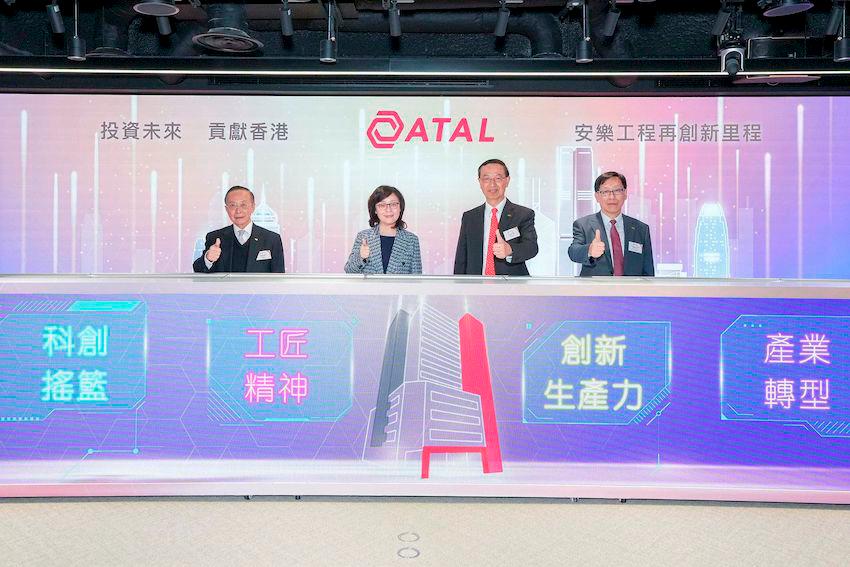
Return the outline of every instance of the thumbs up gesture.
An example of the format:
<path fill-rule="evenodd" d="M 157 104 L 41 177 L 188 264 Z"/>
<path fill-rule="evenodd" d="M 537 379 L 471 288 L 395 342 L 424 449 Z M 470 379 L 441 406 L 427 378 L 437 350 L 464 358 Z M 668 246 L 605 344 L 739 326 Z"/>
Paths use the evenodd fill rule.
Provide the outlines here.
<path fill-rule="evenodd" d="M 217 238 L 215 242 L 208 250 L 206 254 L 206 258 L 209 262 L 214 263 L 220 258 L 221 252 L 221 245 L 220 238 Z"/>
<path fill-rule="evenodd" d="M 599 228 L 595 232 L 595 237 L 590 244 L 588 252 L 589 256 L 594 258 L 598 258 L 604 254 L 605 250 L 605 244 L 601 238 L 601 234 Z"/>
<path fill-rule="evenodd" d="M 361 259 L 365 260 L 369 258 L 370 254 L 370 249 L 368 245 L 366 237 L 362 237 L 360 245 L 360 255 Z"/>
<path fill-rule="evenodd" d="M 496 230 L 496 239 L 495 243 L 493 247 L 493 253 L 495 257 L 500 259 L 504 259 L 508 256 L 512 256 L 512 248 L 503 238 L 500 231 Z"/>

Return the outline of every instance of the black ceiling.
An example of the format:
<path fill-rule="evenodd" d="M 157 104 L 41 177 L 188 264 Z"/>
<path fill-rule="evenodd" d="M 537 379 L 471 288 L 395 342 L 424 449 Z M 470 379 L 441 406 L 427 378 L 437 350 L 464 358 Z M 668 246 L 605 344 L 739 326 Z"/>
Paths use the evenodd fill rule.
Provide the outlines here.
<path fill-rule="evenodd" d="M 593 62 L 576 63 L 576 48 L 584 36 L 580 0 L 507 0 L 510 15 L 505 38 L 494 37 L 499 0 L 400 0 L 402 37 L 390 38 L 387 0 L 336 1 L 336 64 L 319 63 L 320 43 L 328 37 L 327 1 L 291 2 L 294 33 L 290 38 L 281 35 L 281 2 L 237 2 L 177 1 L 178 14 L 168 19 L 171 34 L 159 33 L 156 19 L 133 10 L 142 0 L 116 1 L 79 0 L 78 36 L 85 41 L 86 61 L 68 61 L 68 41 L 74 35 L 73 0 L 58 0 L 66 33 L 52 33 L 45 8 L 49 1 L 0 0 L 0 88 L 112 89 L 175 88 L 190 78 L 188 88 L 237 86 L 276 91 L 276 86 L 320 85 L 349 91 L 354 84 L 377 90 L 423 86 L 428 90 L 470 90 L 522 82 L 521 90 L 559 91 L 677 89 L 761 89 L 767 85 L 746 85 L 745 77 L 787 89 L 782 73 L 803 76 L 808 88 L 843 89 L 848 82 L 850 63 L 835 62 L 834 44 L 844 33 L 826 36 L 832 0 L 815 0 L 813 9 L 772 19 L 763 15 L 766 2 L 794 4 L 793 0 L 679 0 L 613 3 L 620 14 L 612 37 L 603 34 L 613 4 L 608 0 L 586 0 Z M 736 78 L 725 73 L 718 53 L 729 45 L 742 48 L 744 69 Z M 212 42 L 222 48 L 248 49 L 234 54 L 202 47 L 197 40 L 213 28 L 234 28 Z M 723 6 L 733 13 L 730 25 L 720 37 L 711 34 Z"/>

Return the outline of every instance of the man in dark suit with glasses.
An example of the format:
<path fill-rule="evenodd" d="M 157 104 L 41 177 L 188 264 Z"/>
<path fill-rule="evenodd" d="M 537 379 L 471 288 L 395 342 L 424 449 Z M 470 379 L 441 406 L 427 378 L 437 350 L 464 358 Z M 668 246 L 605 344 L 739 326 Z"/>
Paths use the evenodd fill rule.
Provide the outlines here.
<path fill-rule="evenodd" d="M 582 265 L 580 276 L 655 276 L 654 265 L 649 226 L 639 220 L 621 213 L 628 195 L 626 177 L 617 172 L 611 171 L 600 175 L 594 183 L 595 197 L 601 208 L 599 212 L 577 219 L 573 225 L 573 241 L 569 248 L 568 253 L 571 260 Z"/>

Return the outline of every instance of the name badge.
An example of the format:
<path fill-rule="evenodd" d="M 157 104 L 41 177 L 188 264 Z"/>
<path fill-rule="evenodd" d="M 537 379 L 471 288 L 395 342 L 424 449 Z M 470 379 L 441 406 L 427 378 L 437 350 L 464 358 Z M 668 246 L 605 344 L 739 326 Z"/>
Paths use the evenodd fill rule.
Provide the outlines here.
<path fill-rule="evenodd" d="M 520 236 L 520 233 L 517 226 L 508 230 L 504 231 L 503 236 L 504 240 L 508 241 L 509 240 L 516 238 Z"/>
<path fill-rule="evenodd" d="M 640 254 L 642 254 L 643 247 L 642 244 L 636 242 L 630 241 L 628 243 L 628 251 L 633 252 Z"/>
<path fill-rule="evenodd" d="M 256 260 L 258 261 L 263 260 L 270 260 L 272 256 L 270 250 L 263 250 L 258 253 Z"/>

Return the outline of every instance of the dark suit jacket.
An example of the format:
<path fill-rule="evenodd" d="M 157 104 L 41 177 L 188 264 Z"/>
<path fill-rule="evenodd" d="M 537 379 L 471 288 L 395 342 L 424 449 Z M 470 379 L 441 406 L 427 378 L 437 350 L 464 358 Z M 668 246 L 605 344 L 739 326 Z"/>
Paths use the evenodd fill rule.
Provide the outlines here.
<path fill-rule="evenodd" d="M 534 213 L 531 209 L 506 201 L 499 223 L 499 230 L 503 236 L 505 231 L 517 227 L 520 235 L 507 241 L 512 247 L 511 263 L 504 259 L 495 258 L 495 271 L 497 275 L 508 275 L 525 276 L 529 275 L 525 262 L 538 254 L 537 237 L 534 224 Z M 454 274 L 483 275 L 484 222 L 484 215 L 486 203 L 463 213 L 455 258 Z"/>
<path fill-rule="evenodd" d="M 246 273 L 285 273 L 285 267 L 284 254 L 280 235 L 254 224 L 249 241 L 248 259 Z M 232 256 L 233 248 L 237 241 L 234 231 L 233 224 L 218 230 L 207 233 L 204 252 L 193 264 L 194 271 L 198 273 L 232 272 Z M 204 259 L 208 250 L 215 242 L 218 237 L 221 241 L 221 257 L 207 270 Z M 257 260 L 257 256 L 262 251 L 269 251 L 272 257 L 266 260 Z"/>
<path fill-rule="evenodd" d="M 611 253 L 611 248 L 603 222 L 602 212 L 598 212 L 576 220 L 573 225 L 573 241 L 569 248 L 568 253 L 571 260 L 582 264 L 580 276 L 613 276 L 613 265 Z M 624 276 L 654 276 L 654 266 L 649 227 L 644 223 L 630 216 L 623 215 L 623 232 L 621 236 L 624 248 Z M 588 254 L 589 247 L 594 238 L 596 229 L 600 230 L 600 234 L 605 246 L 605 253 L 598 258 L 591 258 Z M 642 252 L 638 253 L 629 250 L 629 241 L 642 245 Z"/>

